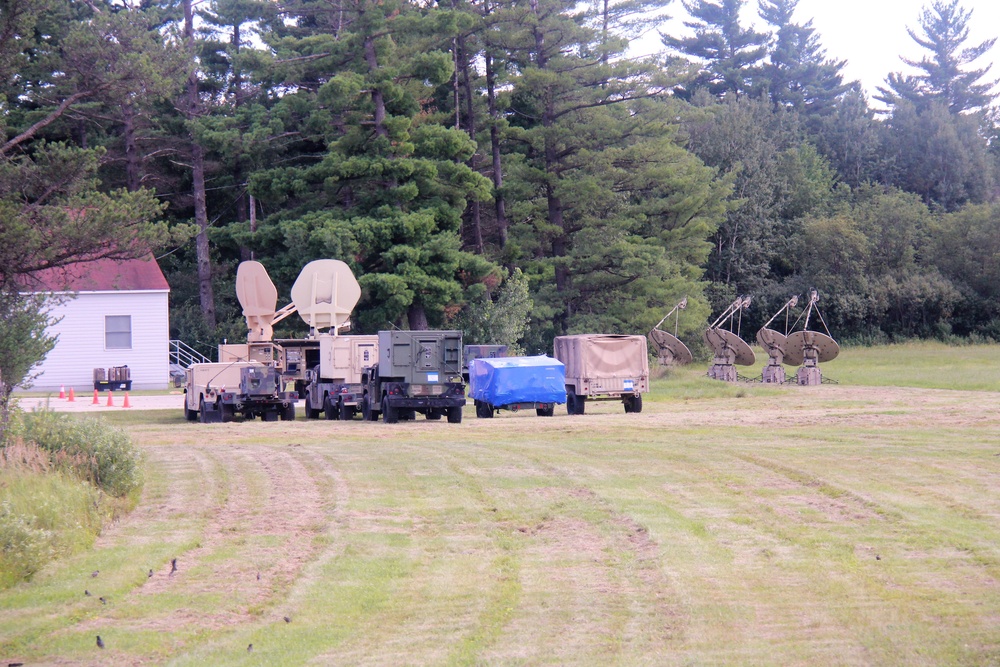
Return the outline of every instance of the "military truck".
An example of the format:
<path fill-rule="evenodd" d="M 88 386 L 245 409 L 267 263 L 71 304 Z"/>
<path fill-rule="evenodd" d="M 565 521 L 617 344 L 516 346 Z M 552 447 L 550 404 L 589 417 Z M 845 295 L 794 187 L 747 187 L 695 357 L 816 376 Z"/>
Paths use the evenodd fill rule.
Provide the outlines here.
<path fill-rule="evenodd" d="M 362 401 L 362 415 L 366 421 L 375 421 L 381 413 L 384 423 L 394 423 L 401 419 L 413 419 L 416 412 L 421 412 L 430 420 L 440 419 L 442 415 L 447 415 L 449 423 L 460 423 L 466 400 L 462 372 L 462 331 L 379 331 L 378 336 L 379 351 L 378 362 L 363 374 L 362 381 L 365 386 Z"/>
<path fill-rule="evenodd" d="M 360 409 L 359 405 L 363 394 L 362 375 L 365 369 L 377 362 L 379 337 L 375 335 L 325 335 L 319 335 L 319 363 L 309 368 L 306 375 L 307 381 L 304 392 L 306 418 L 316 419 L 322 414 L 329 420 L 350 420 Z"/>
<path fill-rule="evenodd" d="M 275 367 L 257 362 L 242 361 L 227 363 L 194 363 L 186 370 L 184 414 L 188 421 L 199 421 L 203 423 L 232 421 L 238 413 L 249 420 L 259 416 L 265 421 L 294 420 L 297 392 L 283 392 L 280 372 Z"/>
<path fill-rule="evenodd" d="M 648 392 L 649 382 L 648 353 L 645 336 L 629 335 L 582 334 L 556 337 L 554 343 L 554 357 L 565 364 L 567 412 L 571 415 L 583 415 L 588 400 L 621 400 L 626 413 L 639 413 L 642 409 L 642 393 Z"/>
<path fill-rule="evenodd" d="M 254 342 L 237 344 L 219 344 L 218 349 L 218 359 L 222 364 L 237 361 L 255 361 L 278 368 L 284 387 L 293 384 L 300 398 L 304 397 L 308 382 L 307 371 L 319 363 L 320 343 L 314 337 L 304 339 L 280 339 L 273 341 Z"/>

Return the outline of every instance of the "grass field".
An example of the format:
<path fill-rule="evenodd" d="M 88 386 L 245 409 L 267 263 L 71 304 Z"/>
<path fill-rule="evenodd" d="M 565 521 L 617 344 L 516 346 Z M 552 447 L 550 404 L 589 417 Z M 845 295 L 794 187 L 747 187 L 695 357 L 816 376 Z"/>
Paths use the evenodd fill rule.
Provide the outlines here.
<path fill-rule="evenodd" d="M 137 510 L 101 535 L 93 550 L 47 567 L 33 581 L 0 593 L 0 657 L 29 664 L 340 665 L 1000 665 L 1000 346 L 916 346 L 847 350 L 823 371 L 839 383 L 810 388 L 727 385 L 702 378 L 704 368 L 676 371 L 656 381 L 640 415 L 624 415 L 619 403 L 590 404 L 584 417 L 509 414 L 477 421 L 470 406 L 461 425 L 420 421 L 395 425 L 328 422 L 188 424 L 174 411 L 113 412 L 148 455 L 147 485 Z"/>

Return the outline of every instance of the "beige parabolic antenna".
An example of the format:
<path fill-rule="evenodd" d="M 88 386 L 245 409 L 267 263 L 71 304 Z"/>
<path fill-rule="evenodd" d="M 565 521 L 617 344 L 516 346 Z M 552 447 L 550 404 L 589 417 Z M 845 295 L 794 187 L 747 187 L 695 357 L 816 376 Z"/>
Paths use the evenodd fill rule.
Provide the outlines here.
<path fill-rule="evenodd" d="M 790 334 L 787 339 L 785 362 L 791 365 L 800 365 L 804 363 L 806 348 L 815 348 L 817 352 L 817 363 L 824 363 L 835 359 L 839 354 L 839 346 L 831 337 L 819 332 L 810 330 L 803 330 Z"/>
<path fill-rule="evenodd" d="M 277 301 L 277 291 L 264 266 L 258 261 L 244 261 L 238 266 L 236 278 L 236 293 L 246 319 L 248 330 L 248 341 L 253 342 L 265 342 L 271 340 L 273 333 L 272 324 L 275 316 Z"/>
<path fill-rule="evenodd" d="M 660 329 L 654 329 L 649 332 L 649 338 L 658 354 L 661 358 L 668 358 L 670 364 L 681 365 L 685 365 L 693 362 L 693 357 L 690 351 L 685 344 L 673 335 Z"/>
<path fill-rule="evenodd" d="M 786 336 L 777 331 L 765 327 L 759 330 L 756 335 L 756 339 L 759 345 L 769 353 L 769 356 L 775 356 L 771 351 L 776 351 L 784 356 L 787 345 L 787 341 Z"/>
<path fill-rule="evenodd" d="M 302 269 L 291 290 L 292 301 L 300 317 L 313 329 L 337 328 L 349 320 L 351 313 L 361 296 L 361 289 L 349 266 L 341 260 L 322 259 L 310 262 Z"/>
<path fill-rule="evenodd" d="M 750 366 L 756 362 L 755 354 L 746 342 L 733 332 L 723 329 L 711 328 L 706 330 L 703 336 L 704 341 L 713 351 L 717 357 L 727 357 L 731 355 L 733 364 L 737 365 Z"/>

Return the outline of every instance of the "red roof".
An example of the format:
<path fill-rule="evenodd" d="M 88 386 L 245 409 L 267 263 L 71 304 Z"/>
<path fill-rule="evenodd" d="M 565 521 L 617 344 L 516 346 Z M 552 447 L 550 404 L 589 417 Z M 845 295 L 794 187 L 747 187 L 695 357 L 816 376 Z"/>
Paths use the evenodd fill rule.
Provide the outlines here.
<path fill-rule="evenodd" d="M 48 269 L 32 274 L 29 281 L 31 290 L 40 292 L 57 291 L 83 292 L 96 291 L 138 291 L 169 290 L 169 285 L 151 252 L 146 258 L 126 260 L 103 259 L 77 263 L 55 269 Z"/>

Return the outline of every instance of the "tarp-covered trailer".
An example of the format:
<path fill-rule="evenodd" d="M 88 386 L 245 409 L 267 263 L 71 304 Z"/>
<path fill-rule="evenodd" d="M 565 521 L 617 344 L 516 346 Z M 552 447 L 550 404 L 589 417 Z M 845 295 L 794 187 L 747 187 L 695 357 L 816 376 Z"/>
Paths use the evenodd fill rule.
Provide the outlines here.
<path fill-rule="evenodd" d="M 566 403 L 565 366 L 558 360 L 544 355 L 531 357 L 479 358 L 471 360 L 469 368 L 469 394 L 474 400 L 477 417 L 490 418 L 500 409 L 515 411 L 534 408 L 538 416 L 553 416 L 555 404 Z"/>
<path fill-rule="evenodd" d="M 626 413 L 639 413 L 642 408 L 642 394 L 649 390 L 649 370 L 646 337 L 638 335 L 579 334 L 556 337 L 554 343 L 554 356 L 565 364 L 567 403 L 568 414 L 583 415 L 587 400 L 622 400 Z"/>

